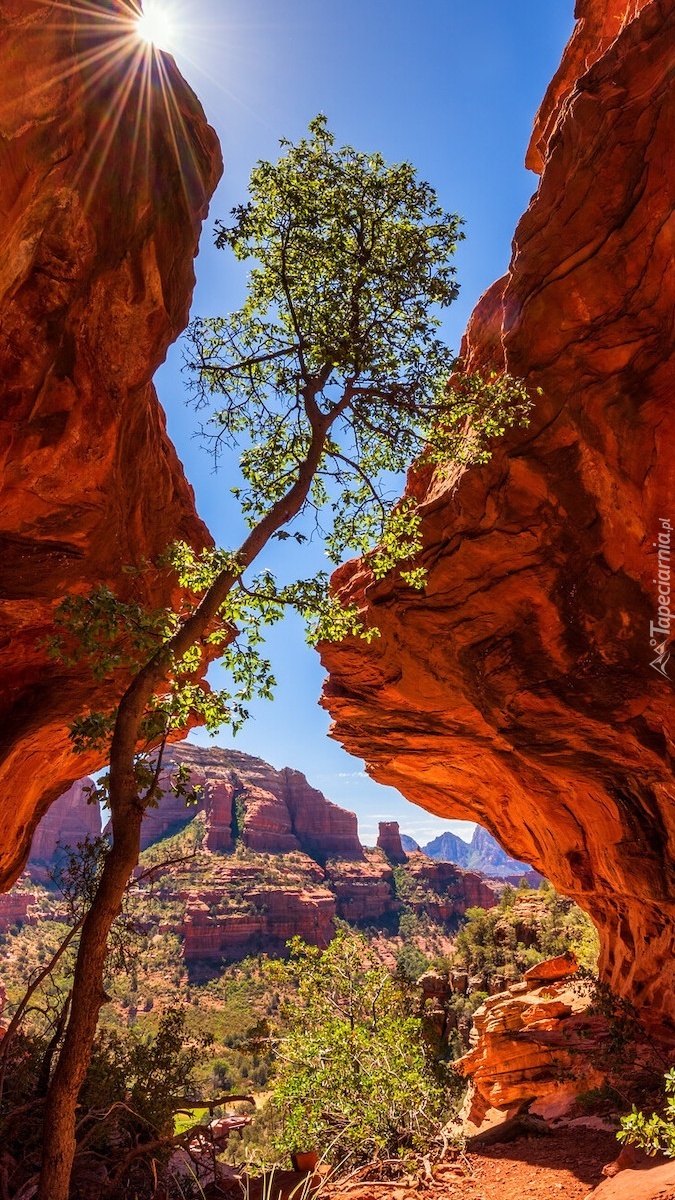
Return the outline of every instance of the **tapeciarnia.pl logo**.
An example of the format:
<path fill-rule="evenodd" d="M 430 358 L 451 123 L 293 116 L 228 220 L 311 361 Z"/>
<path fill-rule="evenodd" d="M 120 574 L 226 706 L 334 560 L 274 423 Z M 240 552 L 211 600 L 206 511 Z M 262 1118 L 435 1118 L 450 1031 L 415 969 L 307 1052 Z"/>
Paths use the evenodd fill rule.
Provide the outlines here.
<path fill-rule="evenodd" d="M 669 645 L 671 630 L 671 624 L 675 617 L 671 610 L 671 550 L 672 526 L 669 519 L 663 518 L 658 520 L 661 527 L 656 540 L 653 544 L 657 551 L 657 565 L 656 578 L 652 581 L 657 585 L 658 603 L 658 620 L 650 622 L 650 645 L 656 652 L 656 656 L 649 665 L 666 679 L 671 679 L 666 670 L 670 657 Z"/>

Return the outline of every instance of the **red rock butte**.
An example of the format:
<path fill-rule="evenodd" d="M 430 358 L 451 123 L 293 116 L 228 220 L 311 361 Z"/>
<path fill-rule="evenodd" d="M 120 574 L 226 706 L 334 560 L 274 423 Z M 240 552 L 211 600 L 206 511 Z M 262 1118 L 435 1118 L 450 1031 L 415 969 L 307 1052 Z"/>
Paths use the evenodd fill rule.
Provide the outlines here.
<path fill-rule="evenodd" d="M 395 929 L 402 905 L 390 855 L 360 846 L 355 814 L 339 807 L 310 785 L 303 774 L 287 767 L 279 770 L 251 755 L 211 745 L 202 747 L 185 742 L 170 747 L 159 784 L 164 789 L 178 766 L 189 768 L 191 784 L 199 789 L 192 805 L 167 790 L 143 820 L 142 846 L 164 846 L 145 887 L 161 899 L 158 931 L 178 933 L 185 961 L 193 965 L 234 960 L 251 953 L 283 954 L 286 941 L 297 935 L 312 945 L 326 946 L 334 935 L 336 919 Z M 0 896 L 0 934 L 16 923 L 35 923 L 54 910 L 40 905 L 30 886 L 47 881 L 65 848 L 101 831 L 99 809 L 87 803 L 90 779 L 78 782 L 52 805 L 35 832 L 26 875 L 20 887 Z M 495 888 L 479 874 L 415 853 L 406 857 L 397 838 L 412 890 L 408 903 L 416 915 L 447 926 L 473 906 L 493 907 L 498 900 Z M 180 835 L 198 816 L 204 840 L 193 852 L 190 832 L 181 845 Z M 148 867 L 147 861 L 136 871 L 139 877 Z M 386 827 L 391 835 L 399 827 L 394 823 Z"/>
<path fill-rule="evenodd" d="M 166 55 L 162 63 L 174 100 L 166 107 L 158 93 L 149 108 L 141 72 L 128 77 L 132 51 L 102 76 L 100 50 L 110 35 L 109 23 L 130 11 L 122 0 L 100 3 L 100 29 L 97 33 L 97 6 L 7 0 L 0 16 L 0 241 L 0 376 L 2 380 L 0 530 L 0 886 L 12 883 L 27 857 L 32 833 L 49 804 L 75 780 L 102 762 L 74 754 L 66 726 L 78 713 L 114 702 L 126 683 L 121 675 L 97 688 L 86 665 L 70 668 L 50 662 L 43 643 L 53 631 L 54 606 L 68 593 L 85 592 L 99 582 L 158 606 L 170 600 L 168 577 L 150 569 L 139 580 L 121 569 L 153 561 L 177 537 L 203 548 L 210 536 L 195 513 L 193 493 L 165 431 L 165 420 L 150 379 L 186 322 L 194 282 L 193 261 L 203 218 L 222 168 L 219 146 L 197 100 Z"/>
<path fill-rule="evenodd" d="M 346 564 L 333 579 L 342 597 L 359 604 L 367 622 L 381 630 L 379 640 L 323 647 L 323 660 L 330 672 L 324 702 L 334 718 L 333 735 L 366 762 L 371 775 L 439 816 L 473 818 L 491 830 L 515 858 L 532 864 L 591 914 L 601 931 L 601 976 L 658 1020 L 675 1018 L 675 813 L 672 763 L 675 665 L 660 673 L 651 625 L 659 621 L 658 581 L 669 579 L 668 539 L 675 520 L 675 277 L 673 270 L 675 175 L 672 140 L 675 123 L 675 7 L 664 0 L 578 0 L 576 28 L 537 118 L 527 163 L 542 173 L 538 188 L 516 231 L 511 269 L 481 299 L 471 319 L 462 349 L 468 368 L 505 368 L 530 386 L 536 402 L 531 423 L 496 446 L 488 466 L 462 471 L 410 472 L 406 491 L 420 502 L 428 583 L 422 594 L 394 579 L 375 582 L 363 562 Z"/>
<path fill-rule="evenodd" d="M 201 747 L 185 742 L 170 747 L 165 759 L 166 769 L 160 786 L 168 790 L 170 776 L 179 765 L 188 769 L 191 785 L 201 789 L 196 806 L 186 807 L 185 799 L 166 790 L 158 806 L 147 811 L 142 828 L 142 849 L 186 824 L 201 810 L 206 816 L 206 849 L 217 852 L 226 852 L 234 848 L 234 823 L 237 819 L 241 826 L 237 832 L 245 846 L 252 850 L 276 854 L 301 850 L 320 861 L 335 856 L 347 859 L 361 859 L 363 855 L 356 815 L 336 805 L 310 785 L 303 773 L 287 767 L 277 771 L 263 760 L 244 753 L 215 746 Z"/>

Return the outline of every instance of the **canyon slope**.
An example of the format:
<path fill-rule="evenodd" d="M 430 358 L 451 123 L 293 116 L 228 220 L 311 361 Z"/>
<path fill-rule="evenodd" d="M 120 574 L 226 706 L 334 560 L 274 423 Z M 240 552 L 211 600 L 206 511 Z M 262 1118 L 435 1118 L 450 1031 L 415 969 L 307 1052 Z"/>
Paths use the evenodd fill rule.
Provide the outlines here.
<path fill-rule="evenodd" d="M 470 321 L 462 349 L 467 369 L 504 369 L 527 381 L 535 401 L 531 423 L 499 443 L 486 467 L 410 472 L 406 493 L 419 501 L 425 543 L 418 562 L 429 571 L 425 593 L 413 592 L 396 576 L 375 582 L 364 562 L 347 564 L 334 575 L 334 585 L 382 635 L 374 641 L 325 646 L 321 656 L 330 673 L 323 700 L 334 720 L 333 735 L 367 763 L 371 775 L 439 816 L 472 818 L 495 834 L 511 855 L 532 865 L 591 914 L 601 932 L 601 977 L 660 1022 L 675 1019 L 675 796 L 672 761 L 675 712 L 672 663 L 667 663 L 668 588 L 675 474 L 675 275 L 673 271 L 675 176 L 671 139 L 675 123 L 675 8 L 664 0 L 578 0 L 576 29 L 537 118 L 527 163 L 542 173 L 538 188 L 516 231 L 511 268 L 481 299 Z"/>
<path fill-rule="evenodd" d="M 186 322 L 194 281 L 193 263 L 202 221 L 222 168 L 219 146 L 198 102 L 167 55 L 161 68 L 173 101 L 151 105 L 131 28 L 132 9 L 124 0 L 96 0 L 86 5 L 8 1 L 0 13 L 0 247 L 0 376 L 2 380 L 0 534 L 0 886 L 6 886 L 21 872 L 33 830 L 50 803 L 74 781 L 102 763 L 74 754 L 66 731 L 69 720 L 91 707 L 109 706 L 124 689 L 123 673 L 95 687 L 87 667 L 56 664 L 43 645 L 53 632 L 54 606 L 68 593 L 84 593 L 97 583 L 156 606 L 170 601 L 168 577 L 148 565 L 177 537 L 203 548 L 210 536 L 196 514 L 193 494 L 165 430 L 164 416 L 150 380 Z"/>
<path fill-rule="evenodd" d="M 131 902 L 138 907 L 139 922 L 144 931 L 178 934 L 186 963 L 197 964 L 234 960 L 256 952 L 283 953 L 286 941 L 296 935 L 314 945 L 327 945 L 333 936 L 336 918 L 395 934 L 403 911 L 422 917 L 431 937 L 447 934 L 471 906 L 494 907 L 498 891 L 479 875 L 448 863 L 434 862 L 421 853 L 403 853 L 397 823 L 381 823 L 378 848 L 368 850 L 359 843 L 356 815 L 336 805 L 310 785 L 303 774 L 288 767 L 278 771 L 258 757 L 215 746 L 200 747 L 186 742 L 169 747 L 160 784 L 164 790 L 177 767 L 189 767 L 191 784 L 200 789 L 193 805 L 165 790 L 157 806 L 148 810 L 143 825 L 143 853 Z M 52 805 L 37 829 L 27 871 L 19 887 L 0 897 L 0 933 L 15 924 L 55 918 L 61 909 L 53 891 L 34 893 L 60 858 L 60 848 L 101 832 L 98 807 L 87 804 L 87 780 L 82 780 Z M 395 869 L 399 865 L 405 874 L 404 896 Z"/>

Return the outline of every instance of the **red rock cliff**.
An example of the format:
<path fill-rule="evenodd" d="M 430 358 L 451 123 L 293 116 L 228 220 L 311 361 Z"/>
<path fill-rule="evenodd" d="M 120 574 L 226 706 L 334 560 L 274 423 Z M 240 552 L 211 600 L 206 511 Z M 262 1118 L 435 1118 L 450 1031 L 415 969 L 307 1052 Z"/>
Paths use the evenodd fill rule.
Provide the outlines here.
<path fill-rule="evenodd" d="M 15 879 L 28 853 L 31 833 L 50 802 L 97 762 L 73 755 L 65 728 L 74 715 L 100 702 L 109 703 L 121 689 L 120 679 L 95 691 L 85 668 L 67 669 L 50 663 L 40 642 L 51 633 L 53 606 L 66 594 L 103 582 L 121 592 L 136 587 L 155 604 L 168 601 L 168 583 L 151 572 L 136 584 L 120 568 L 153 558 L 178 536 L 201 547 L 209 537 L 195 513 L 193 495 L 165 430 L 165 420 L 150 379 L 186 322 L 194 280 L 192 263 L 208 202 L 221 170 L 219 147 L 196 99 L 166 55 L 161 69 L 174 98 L 166 106 L 160 98 L 158 65 L 147 78 L 138 60 L 138 46 L 119 23 L 130 11 L 122 0 L 78 5 L 5 0 L 0 13 L 0 373 L 2 381 L 0 535 L 0 887 Z"/>
<path fill-rule="evenodd" d="M 203 789 L 197 807 L 187 808 L 184 800 L 167 791 L 158 806 L 147 813 L 142 826 L 142 849 L 186 823 L 199 811 L 205 810 L 208 849 L 219 853 L 233 848 L 234 805 L 238 798 L 241 803 L 241 828 L 238 832 L 244 845 L 254 851 L 282 853 L 300 849 L 321 862 L 334 855 L 357 859 L 362 857 L 356 815 L 339 807 L 310 785 L 302 773 L 289 768 L 278 771 L 263 760 L 250 755 L 216 746 L 202 747 L 183 742 L 171 747 L 166 756 L 167 771 L 179 764 L 189 767 L 191 783 Z M 163 785 L 168 787 L 168 774 Z"/>
<path fill-rule="evenodd" d="M 93 786 L 93 780 L 87 777 L 73 784 L 69 790 L 58 798 L 50 807 L 37 828 L 32 841 L 28 867 L 42 863 L 50 863 L 57 854 L 59 846 L 68 846 L 74 848 L 88 837 L 93 839 L 101 835 L 101 817 L 98 803 L 92 804 L 88 802 L 88 789 Z"/>
<path fill-rule="evenodd" d="M 411 473 L 408 489 L 421 503 L 428 585 L 422 596 L 391 579 L 376 584 L 362 564 L 349 564 L 335 576 L 343 595 L 355 598 L 383 636 L 374 642 L 325 647 L 323 656 L 331 674 L 324 693 L 338 739 L 367 762 L 372 775 L 438 815 L 472 817 L 489 828 L 516 858 L 532 864 L 591 913 L 601 930 L 603 978 L 657 1017 L 675 1017 L 675 812 L 672 765 L 675 667 L 656 671 L 649 623 L 657 621 L 657 543 L 667 544 L 675 517 L 675 278 L 673 267 L 675 176 L 671 140 L 675 124 L 675 8 L 664 0 L 641 3 L 586 0 L 578 5 L 578 27 L 538 117 L 530 162 L 544 166 L 540 185 L 516 232 L 510 273 L 485 295 L 471 319 L 463 349 L 470 366 L 500 364 L 541 391 L 531 425 L 497 448 L 491 463 L 454 479 Z"/>

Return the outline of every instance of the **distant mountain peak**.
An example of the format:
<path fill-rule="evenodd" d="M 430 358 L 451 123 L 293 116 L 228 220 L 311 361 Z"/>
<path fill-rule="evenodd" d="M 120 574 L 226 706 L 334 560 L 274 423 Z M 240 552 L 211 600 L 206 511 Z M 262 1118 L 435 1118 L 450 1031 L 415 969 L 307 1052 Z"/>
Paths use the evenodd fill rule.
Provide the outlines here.
<path fill-rule="evenodd" d="M 477 825 L 470 844 L 448 830 L 422 848 L 423 852 L 435 860 L 450 861 L 462 867 L 492 876 L 503 877 L 526 872 L 531 869 L 528 865 L 510 857 L 491 834 L 484 828 Z"/>

